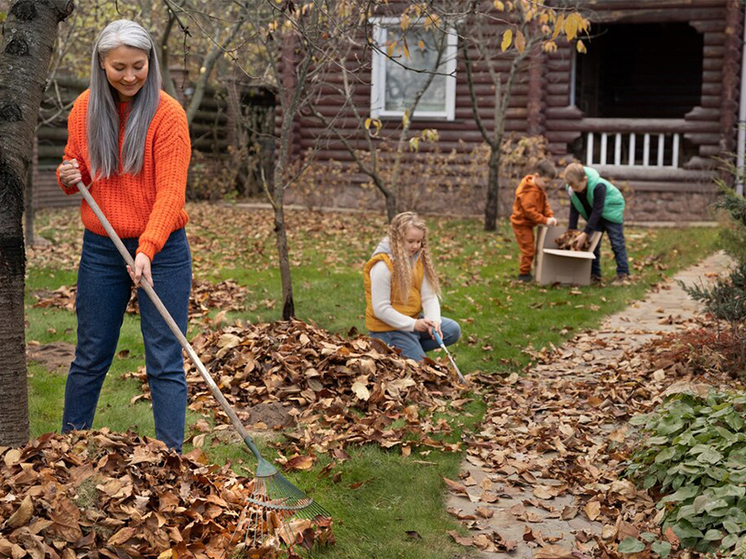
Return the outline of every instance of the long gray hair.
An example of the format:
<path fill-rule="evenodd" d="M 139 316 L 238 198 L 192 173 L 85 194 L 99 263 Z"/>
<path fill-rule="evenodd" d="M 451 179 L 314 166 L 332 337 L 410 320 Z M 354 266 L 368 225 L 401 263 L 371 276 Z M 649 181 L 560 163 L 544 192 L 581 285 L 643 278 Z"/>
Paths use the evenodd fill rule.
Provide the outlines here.
<path fill-rule="evenodd" d="M 115 94 L 107 79 L 105 71 L 101 66 L 104 58 L 110 51 L 121 46 L 127 46 L 144 51 L 148 56 L 148 73 L 146 81 L 130 103 L 122 148 L 122 168 L 124 173 L 139 174 L 143 165 L 145 141 L 148 129 L 159 104 L 161 84 L 160 70 L 153 41 L 149 33 L 141 25 L 129 20 L 117 20 L 106 26 L 99 35 L 93 47 L 91 63 L 91 77 L 87 116 L 88 148 L 90 160 L 90 172 L 94 180 L 101 177 L 107 178 L 117 173 L 119 168 L 119 133 L 120 125 Z"/>

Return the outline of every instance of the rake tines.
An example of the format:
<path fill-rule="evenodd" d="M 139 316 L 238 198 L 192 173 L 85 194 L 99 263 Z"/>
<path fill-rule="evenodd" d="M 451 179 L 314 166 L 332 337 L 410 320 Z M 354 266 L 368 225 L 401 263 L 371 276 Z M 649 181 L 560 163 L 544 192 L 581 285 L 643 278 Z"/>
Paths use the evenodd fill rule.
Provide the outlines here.
<path fill-rule="evenodd" d="M 246 534 L 245 544 L 253 549 L 259 550 L 282 545 L 287 548 L 290 557 L 297 557 L 297 548 L 310 549 L 315 542 L 331 543 L 331 515 L 318 503 L 295 486 L 279 473 L 275 473 L 268 476 L 255 478 L 252 493 L 247 499 L 249 508 L 249 523 Z"/>

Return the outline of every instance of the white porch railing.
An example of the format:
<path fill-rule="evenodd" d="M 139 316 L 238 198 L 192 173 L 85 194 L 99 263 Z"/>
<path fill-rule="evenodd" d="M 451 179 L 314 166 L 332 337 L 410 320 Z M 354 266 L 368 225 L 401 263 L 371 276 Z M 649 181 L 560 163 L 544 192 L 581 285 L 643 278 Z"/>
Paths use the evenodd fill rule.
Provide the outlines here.
<path fill-rule="evenodd" d="M 586 160 L 585 164 L 589 166 L 594 164 L 638 167 L 636 166 L 648 167 L 652 166 L 663 167 L 680 168 L 680 162 L 681 132 L 600 132 L 588 131 L 586 137 Z M 596 158 L 596 145 L 600 147 Z"/>

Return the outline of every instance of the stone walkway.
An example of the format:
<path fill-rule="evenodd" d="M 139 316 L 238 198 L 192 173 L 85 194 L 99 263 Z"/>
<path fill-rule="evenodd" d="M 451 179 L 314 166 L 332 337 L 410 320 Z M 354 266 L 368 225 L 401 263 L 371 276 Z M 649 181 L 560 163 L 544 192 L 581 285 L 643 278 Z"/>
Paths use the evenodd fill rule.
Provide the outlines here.
<path fill-rule="evenodd" d="M 658 336 L 688 328 L 699 309 L 698 304 L 691 300 L 676 281 L 682 281 L 686 284 L 710 281 L 729 267 L 731 261 L 724 253 L 716 253 L 700 263 L 681 272 L 668 282 L 661 285 L 644 300 L 633 304 L 621 312 L 606 318 L 600 328 L 591 334 L 580 335 L 560 348 L 560 358 L 549 365 L 537 365 L 529 374 L 542 374 L 542 370 L 550 370 L 555 374 L 564 370 L 566 375 L 577 378 L 592 374 L 600 362 L 607 363 L 621 359 L 624 350 L 641 346 Z M 516 517 L 510 510 L 522 509 L 525 502 L 535 497 L 529 490 L 515 489 L 509 499 L 504 494 L 494 503 L 474 502 L 455 494 L 449 494 L 447 506 L 467 514 L 479 514 L 477 507 L 490 509 L 495 513 L 490 519 L 480 521 L 483 527 L 497 531 L 504 539 L 518 541 L 518 547 L 511 553 L 495 553 L 483 552 L 470 548 L 471 556 L 483 559 L 531 559 L 535 551 L 524 542 L 523 536 L 527 526 L 540 530 L 545 537 L 556 538 L 559 544 L 569 552 L 575 541 L 577 531 L 600 534 L 602 527 L 600 523 L 590 521 L 581 514 L 568 521 L 557 518 L 546 518 L 547 510 L 528 506 L 524 508 L 531 518 L 530 525 Z M 471 476 L 479 486 L 491 483 L 491 474 L 466 460 L 462 464 L 463 477 Z M 575 505 L 573 495 L 564 495 L 551 500 L 551 505 L 556 511 Z M 541 480 L 551 486 L 554 480 Z"/>

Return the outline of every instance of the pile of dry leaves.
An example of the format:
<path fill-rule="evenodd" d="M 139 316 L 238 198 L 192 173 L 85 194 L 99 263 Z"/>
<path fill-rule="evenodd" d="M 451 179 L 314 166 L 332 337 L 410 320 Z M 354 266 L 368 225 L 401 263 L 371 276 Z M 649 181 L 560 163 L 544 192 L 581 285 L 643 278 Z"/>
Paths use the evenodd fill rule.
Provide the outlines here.
<path fill-rule="evenodd" d="M 457 481 L 446 480 L 450 489 L 476 503 L 476 515 L 455 507 L 449 511 L 476 532 L 468 537 L 452 534 L 457 542 L 489 551 L 509 551 L 518 545 L 485 528 L 492 513 L 487 504 L 502 498 L 517 499 L 517 503 L 510 511 L 517 521 L 527 522 L 523 540 L 535 547 L 534 558 L 557 559 L 585 556 L 623 557 L 616 549 L 618 543 L 629 537 L 638 538 L 645 531 L 669 542 L 676 551 L 679 540 L 671 530 L 661 535 L 658 523 L 665 511 L 656 509 L 653 497 L 623 477 L 624 465 L 634 447 L 635 438 L 626 423 L 631 416 L 651 411 L 667 395 L 683 391 L 703 391 L 702 378 L 695 376 L 685 364 L 675 361 L 668 345 L 661 347 L 659 340 L 641 348 L 628 347 L 623 336 L 606 338 L 584 334 L 574 340 L 571 348 L 534 354 L 539 362 L 524 378 L 514 373 L 507 380 L 481 377 L 474 379 L 490 387 L 486 415 L 480 428 L 466 441 L 468 461 L 487 475 L 481 482 L 469 476 Z M 582 529 L 575 530 L 576 551 L 565 549 L 535 530 L 553 519 L 570 521 L 577 517 L 600 527 L 597 533 Z M 616 357 L 602 357 L 606 350 L 617 350 Z M 576 504 L 557 506 L 562 501 Z"/>
<path fill-rule="evenodd" d="M 565 250 L 576 250 L 574 246 L 577 237 L 583 232 L 578 230 L 568 230 L 555 239 L 556 244 L 558 249 Z M 581 250 L 587 250 L 590 245 L 590 240 L 591 239 L 587 238 Z"/>
<path fill-rule="evenodd" d="M 374 442 L 386 448 L 401 445 L 406 453 L 412 444 L 457 451 L 461 446 L 436 440 L 431 435 L 451 432 L 445 418 L 433 419 L 434 412 L 452 413 L 470 400 L 460 397 L 463 388 L 454 383 L 452 374 L 445 366 L 428 359 L 421 363 L 404 359 L 384 344 L 366 337 L 347 339 L 298 320 L 291 321 L 241 326 L 236 325 L 197 335 L 192 345 L 230 403 L 238 409 L 239 417 L 251 427 L 267 428 L 275 425 L 252 425 L 251 407 L 279 404 L 287 406 L 297 428 L 285 436 L 299 449 L 325 453 L 348 446 Z M 203 413 L 219 410 L 218 405 L 193 365 L 187 362 L 190 409 Z M 312 465 L 313 452 L 299 458 L 304 468 Z M 136 375 L 145 381 L 144 371 Z M 149 391 L 144 381 L 142 391 Z"/>
<path fill-rule="evenodd" d="M 189 307 L 189 313 L 190 319 L 200 318 L 208 314 L 211 310 L 216 309 L 223 311 L 239 311 L 244 309 L 248 290 L 230 279 L 217 284 L 207 281 L 194 279 L 192 286 Z M 33 294 L 37 300 L 33 306 L 44 308 L 56 308 L 71 311 L 75 310 L 76 285 L 69 287 L 64 285 L 52 291 L 40 291 Z M 126 312 L 133 314 L 138 313 L 137 298 L 137 291 L 133 285 L 132 294 Z"/>
<path fill-rule="evenodd" d="M 46 434 L 21 449 L 0 448 L 0 557 L 74 559 L 81 556 L 114 559 L 191 557 L 195 559 L 216 559 L 229 556 L 236 549 L 246 548 L 245 537 L 259 530 L 268 535 L 263 544 L 252 549 L 249 556 L 258 558 L 297 557 L 296 553 L 284 551 L 277 528 L 282 524 L 271 517 L 256 518 L 247 507 L 247 497 L 252 493 L 253 481 L 236 477 L 229 468 L 208 465 L 200 450 L 180 457 L 158 441 L 129 434 L 116 434 L 104 429 L 97 432 L 82 432 L 65 435 Z M 320 525 L 300 527 L 297 537 L 332 544 L 331 521 L 326 518 Z"/>

